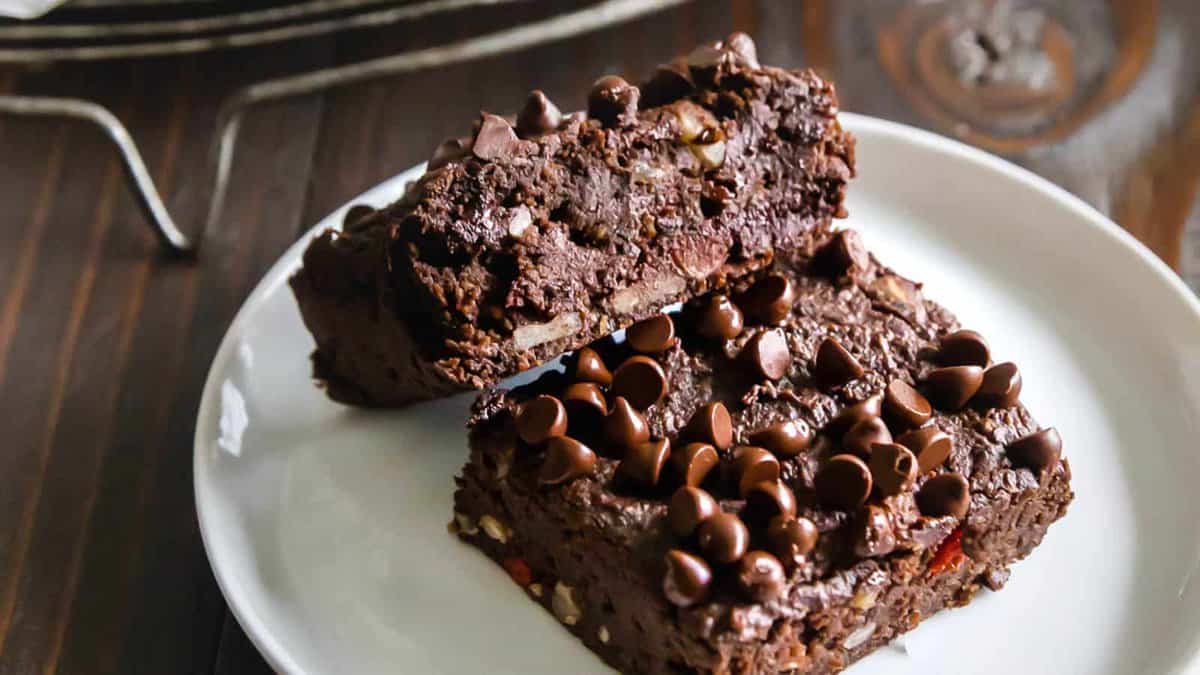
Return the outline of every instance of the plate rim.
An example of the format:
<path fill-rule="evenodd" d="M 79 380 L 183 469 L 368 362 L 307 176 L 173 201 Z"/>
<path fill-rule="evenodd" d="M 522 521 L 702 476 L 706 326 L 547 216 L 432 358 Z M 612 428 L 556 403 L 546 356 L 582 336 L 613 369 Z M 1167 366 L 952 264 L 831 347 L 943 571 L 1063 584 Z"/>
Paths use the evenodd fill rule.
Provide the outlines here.
<path fill-rule="evenodd" d="M 420 173 L 425 165 L 421 163 L 379 183 L 339 206 L 306 231 L 282 253 L 263 275 L 234 315 L 211 362 L 201 395 L 193 441 L 193 486 L 198 524 L 204 550 L 211 570 L 228 608 L 253 645 L 275 671 L 287 673 L 306 673 L 248 598 L 245 591 L 221 563 L 226 554 L 218 540 L 207 504 L 213 499 L 207 481 L 209 473 L 205 450 L 210 444 L 212 434 L 200 423 L 211 416 L 212 407 L 219 402 L 220 385 L 215 376 L 234 355 L 234 340 L 242 334 L 251 312 L 271 293 L 288 280 L 290 271 L 298 261 L 298 251 L 321 229 L 336 224 L 335 217 L 355 203 L 374 201 Z M 849 112 L 840 112 L 838 121 L 853 134 L 876 135 L 967 162 L 1050 198 L 1084 222 L 1099 235 L 1109 238 L 1151 270 L 1191 313 L 1194 320 L 1200 323 L 1200 299 L 1171 268 L 1145 245 L 1101 212 L 1064 188 L 1008 160 L 941 134 L 901 123 Z M 1193 654 L 1187 667 L 1200 666 L 1200 655 Z"/>

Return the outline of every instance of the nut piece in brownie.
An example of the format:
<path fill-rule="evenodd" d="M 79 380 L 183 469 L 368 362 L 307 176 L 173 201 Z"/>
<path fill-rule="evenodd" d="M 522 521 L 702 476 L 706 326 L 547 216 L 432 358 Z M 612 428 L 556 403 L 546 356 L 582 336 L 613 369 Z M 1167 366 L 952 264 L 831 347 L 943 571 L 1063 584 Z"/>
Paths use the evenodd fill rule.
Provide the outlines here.
<path fill-rule="evenodd" d="M 831 218 L 843 215 L 843 192 L 854 166 L 852 138 L 838 126 L 834 88 L 810 71 L 790 71 L 758 64 L 752 40 L 739 33 L 724 42 L 700 47 L 685 60 L 663 66 L 640 88 L 612 75 L 594 82 L 585 113 L 563 115 L 541 91 L 534 91 L 515 120 L 484 113 L 470 136 L 447 141 L 437 149 L 425 173 L 398 202 L 377 212 L 352 211 L 341 231 L 325 231 L 310 244 L 292 284 L 306 324 L 315 337 L 314 370 L 333 398 L 351 404 L 389 406 L 484 386 L 548 360 L 679 302 L 751 275 L 827 228 Z"/>
<path fill-rule="evenodd" d="M 854 231 L 843 231 L 723 292 L 691 301 L 677 314 L 652 317 L 630 327 L 623 342 L 605 338 L 569 356 L 566 368 L 512 391 L 492 390 L 479 397 L 469 423 L 471 455 L 458 480 L 453 530 L 503 565 L 510 575 L 608 663 L 629 673 L 828 673 L 840 670 L 943 608 L 965 605 L 982 585 L 996 590 L 1007 580 L 1010 564 L 1028 554 L 1074 498 L 1058 432 L 1038 425 L 1020 401 L 1021 374 L 1013 363 L 994 363 L 984 337 L 958 327 L 952 314 L 922 297 L 920 286 L 882 266 L 866 252 Z"/>

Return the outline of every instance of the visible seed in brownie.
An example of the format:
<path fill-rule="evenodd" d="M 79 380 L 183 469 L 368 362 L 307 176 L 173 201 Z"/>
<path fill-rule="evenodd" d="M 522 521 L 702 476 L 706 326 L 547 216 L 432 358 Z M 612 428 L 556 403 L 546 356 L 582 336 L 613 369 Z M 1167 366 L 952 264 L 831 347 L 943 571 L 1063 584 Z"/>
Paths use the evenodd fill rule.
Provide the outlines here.
<path fill-rule="evenodd" d="M 758 550 L 747 553 L 739 562 L 736 579 L 739 589 L 748 600 L 755 602 L 768 602 L 777 598 L 782 592 L 786 584 L 786 576 L 782 565 L 776 557 L 765 551 Z"/>
<path fill-rule="evenodd" d="M 807 518 L 777 516 L 768 523 L 766 534 L 769 548 L 785 565 L 793 567 L 803 564 L 806 555 L 815 547 L 819 533 L 814 523 Z"/>
<path fill-rule="evenodd" d="M 760 527 L 764 526 L 773 518 L 777 516 L 791 517 L 795 515 L 797 507 L 796 498 L 791 488 L 779 480 L 759 482 L 751 486 L 746 494 L 746 504 L 743 512 L 744 520 Z"/>
<path fill-rule="evenodd" d="M 640 87 L 642 95 L 642 103 L 649 107 L 664 105 L 678 100 L 689 94 L 694 90 L 695 86 L 687 67 L 685 63 L 672 62 L 658 66 L 649 80 Z"/>
<path fill-rule="evenodd" d="M 863 400 L 845 407 L 837 413 L 831 421 L 822 430 L 834 438 L 839 438 L 856 424 L 866 419 L 881 417 L 882 394 L 875 394 Z"/>
<path fill-rule="evenodd" d="M 704 337 L 720 340 L 727 340 L 738 336 L 744 328 L 744 318 L 740 309 L 725 294 L 712 294 L 698 308 L 695 326 L 698 333 Z"/>
<path fill-rule="evenodd" d="M 893 438 L 888 428 L 880 417 L 869 417 L 858 422 L 845 433 L 842 439 L 842 450 L 865 460 L 870 458 L 873 445 L 892 442 Z"/>
<path fill-rule="evenodd" d="M 896 438 L 896 442 L 907 447 L 913 452 L 917 459 L 919 473 L 924 474 L 942 465 L 950 455 L 952 448 L 952 440 L 950 436 L 935 426 L 930 426 L 911 430 Z"/>
<path fill-rule="evenodd" d="M 778 459 L 768 451 L 760 447 L 752 446 L 740 446 L 734 450 L 729 464 L 730 482 L 736 484 L 739 496 L 744 497 L 753 486 L 761 482 L 779 480 L 781 473 L 781 468 Z"/>
<path fill-rule="evenodd" d="M 670 500 L 668 510 L 668 520 L 672 530 L 676 535 L 682 538 L 690 537 L 701 523 L 720 512 L 719 506 L 715 499 L 707 492 L 697 487 L 684 486 L 675 491 Z"/>
<path fill-rule="evenodd" d="M 842 454 L 832 457 L 821 466 L 814 479 L 814 485 L 818 499 L 822 503 L 831 507 L 843 510 L 853 510 L 865 503 L 872 490 L 872 479 L 870 470 L 866 464 L 856 456 L 848 454 Z"/>
<path fill-rule="evenodd" d="M 584 347 L 578 351 L 568 372 L 576 380 L 595 383 L 604 386 L 610 385 L 612 381 L 612 375 L 598 353 L 589 347 Z"/>
<path fill-rule="evenodd" d="M 643 416 L 624 397 L 618 396 L 611 403 L 609 413 L 604 422 L 604 432 L 607 439 L 616 449 L 621 450 L 631 447 L 638 443 L 649 440 L 649 428 Z"/>
<path fill-rule="evenodd" d="M 684 429 L 684 435 L 689 439 L 710 444 L 717 449 L 726 450 L 732 443 L 733 434 L 731 417 L 724 403 L 717 401 L 704 405 L 695 412 Z"/>
<path fill-rule="evenodd" d="M 932 411 L 929 401 L 906 381 L 897 379 L 887 385 L 882 405 L 883 414 L 889 425 L 898 430 L 920 427 L 930 419 Z"/>
<path fill-rule="evenodd" d="M 544 485 L 557 485 L 566 483 L 591 473 L 597 461 L 596 454 L 589 447 L 574 439 L 564 436 L 553 437 L 547 444 L 545 455 L 538 476 L 539 482 Z"/>
<path fill-rule="evenodd" d="M 644 410 L 660 400 L 665 395 L 667 388 L 667 379 L 662 367 L 658 362 L 648 356 L 638 355 L 629 358 L 618 367 L 614 373 L 610 391 L 614 396 L 623 396 L 637 409 Z"/>
<path fill-rule="evenodd" d="M 438 145 L 427 165 L 427 171 L 435 171 L 453 161 L 462 158 L 469 152 L 472 145 L 472 139 L 468 137 L 446 139 Z"/>
<path fill-rule="evenodd" d="M 547 395 L 540 395 L 521 405 L 516 418 L 516 427 L 519 435 L 523 441 L 531 445 L 538 445 L 552 438 L 566 434 L 568 421 L 566 409 L 557 398 Z"/>
<path fill-rule="evenodd" d="M 637 112 L 640 90 L 619 76 L 609 75 L 600 78 L 593 85 L 588 97 L 588 115 L 598 120 L 606 126 L 615 126 L 622 122 L 632 121 Z"/>
<path fill-rule="evenodd" d="M 975 331 L 963 329 L 946 335 L 940 341 L 937 356 L 938 362 L 944 366 L 973 366 L 986 367 L 990 361 L 990 349 L 984 337 Z"/>
<path fill-rule="evenodd" d="M 686 607 L 702 602 L 709 596 L 712 582 L 712 570 L 703 559 L 681 550 L 673 549 L 666 554 L 666 571 L 663 581 L 663 592 L 668 601 L 677 606 Z"/>
<path fill-rule="evenodd" d="M 1052 427 L 1040 430 L 1009 443 L 1006 449 L 1007 456 L 1014 465 L 1028 468 L 1038 475 L 1057 464 L 1060 458 L 1062 442 L 1059 432 L 1055 428 Z"/>
<path fill-rule="evenodd" d="M 810 446 L 813 435 L 807 424 L 802 420 L 785 420 L 751 433 L 748 440 L 755 445 L 763 447 L 775 455 L 782 458 L 794 457 Z"/>
<path fill-rule="evenodd" d="M 564 624 L 570 626 L 576 625 L 583 615 L 582 602 L 575 588 L 560 581 L 555 584 L 551 605 L 555 616 Z"/>
<path fill-rule="evenodd" d="M 747 342 L 741 353 L 742 359 L 753 368 L 758 375 L 768 380 L 777 380 L 786 374 L 791 363 L 791 354 L 783 334 L 777 328 L 757 334 Z"/>
<path fill-rule="evenodd" d="M 608 412 L 608 408 L 605 396 L 600 386 L 592 382 L 577 382 L 567 386 L 562 395 L 562 401 L 568 415 L 568 433 L 577 434 L 581 431 L 591 433 L 598 429 Z"/>
<path fill-rule="evenodd" d="M 666 462 L 670 453 L 670 443 L 665 439 L 657 439 L 638 443 L 626 449 L 625 455 L 618 465 L 617 471 L 622 475 L 643 486 L 652 487 L 658 484 L 663 466 Z"/>
<path fill-rule="evenodd" d="M 980 404 L 990 407 L 1009 407 L 1017 403 L 1022 386 L 1022 378 L 1016 365 L 1010 362 L 1004 362 L 990 367 L 984 373 L 980 388 L 974 397 Z"/>
<path fill-rule="evenodd" d="M 873 446 L 869 461 L 873 484 L 877 492 L 884 497 L 894 496 L 911 488 L 917 474 L 918 467 L 916 456 L 905 446 L 893 443 L 881 443 Z"/>
<path fill-rule="evenodd" d="M 916 495 L 916 502 L 922 514 L 930 517 L 953 516 L 959 518 L 964 517 L 968 512 L 970 499 L 968 483 L 962 475 L 955 473 L 948 473 L 935 476 L 926 481 Z"/>
<path fill-rule="evenodd" d="M 839 277 L 850 274 L 856 270 L 866 270 L 870 265 L 870 256 L 858 232 L 853 230 L 843 230 L 836 233 L 822 249 L 818 252 L 816 261 L 819 268 L 827 274 L 833 277 Z"/>
<path fill-rule="evenodd" d="M 983 369 L 978 366 L 952 366 L 935 369 L 928 374 L 925 381 L 925 388 L 931 401 L 942 410 L 956 411 L 962 408 L 980 388 L 983 380 Z"/>
<path fill-rule="evenodd" d="M 817 347 L 813 370 L 815 378 L 820 386 L 827 389 L 843 385 L 863 376 L 865 371 L 856 359 L 834 337 L 826 337 Z"/>
<path fill-rule="evenodd" d="M 721 167 L 725 160 L 726 148 L 726 144 L 723 138 L 706 143 L 694 143 L 689 146 L 693 154 L 697 159 L 705 170 L 713 170 Z M 702 136 L 697 138 L 698 142 L 703 137 L 703 133 Z"/>
<path fill-rule="evenodd" d="M 520 140 L 508 121 L 497 115 L 484 113 L 481 124 L 470 151 L 481 160 L 493 160 L 509 157 L 517 153 L 520 146 Z"/>
<path fill-rule="evenodd" d="M 519 135 L 524 138 L 536 137 L 556 130 L 561 122 L 562 116 L 560 111 L 548 98 L 543 91 L 535 89 L 531 92 L 517 118 L 516 129 Z"/>
<path fill-rule="evenodd" d="M 710 472 L 719 462 L 719 456 L 714 446 L 706 443 L 694 442 L 673 449 L 670 459 L 682 484 L 686 486 L 696 487 L 702 484 Z"/>
<path fill-rule="evenodd" d="M 511 528 L 490 514 L 484 514 L 479 521 L 479 526 L 489 538 L 497 541 L 502 544 L 506 544 L 513 534 Z"/>
<path fill-rule="evenodd" d="M 747 527 L 739 517 L 730 513 L 717 513 L 703 521 L 697 529 L 697 539 L 700 550 L 708 561 L 715 564 L 727 564 L 737 561 L 745 554 L 749 546 L 750 536 Z"/>
<path fill-rule="evenodd" d="M 627 343 L 635 350 L 644 354 L 658 354 L 673 346 L 676 342 L 674 322 L 670 317 L 664 314 L 660 314 L 635 323 L 628 328 L 626 334 Z"/>
<path fill-rule="evenodd" d="M 756 321 L 767 324 L 775 324 L 787 317 L 795 301 L 796 293 L 793 283 L 784 275 L 772 274 L 761 279 L 744 294 L 739 303 L 743 311 Z"/>

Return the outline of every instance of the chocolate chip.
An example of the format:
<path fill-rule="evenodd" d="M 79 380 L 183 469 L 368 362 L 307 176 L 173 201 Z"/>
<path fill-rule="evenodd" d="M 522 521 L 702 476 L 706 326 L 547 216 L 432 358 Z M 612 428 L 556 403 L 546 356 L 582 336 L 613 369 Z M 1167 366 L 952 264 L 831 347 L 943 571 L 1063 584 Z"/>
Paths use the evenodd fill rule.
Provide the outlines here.
<path fill-rule="evenodd" d="M 787 277 L 773 273 L 756 283 L 742 296 L 740 304 L 748 316 L 762 323 L 771 324 L 778 323 L 788 316 L 795 301 L 796 295 L 795 287 Z"/>
<path fill-rule="evenodd" d="M 780 463 L 772 454 L 763 448 L 751 446 L 740 446 L 733 451 L 731 464 L 729 465 L 732 481 L 737 484 L 739 495 L 744 497 L 755 484 L 765 481 L 774 481 L 780 478 Z"/>
<path fill-rule="evenodd" d="M 736 515 L 728 513 L 718 513 L 706 519 L 697 529 L 697 537 L 698 545 L 705 558 L 711 563 L 724 564 L 735 562 L 743 556 L 748 548 L 750 536 L 747 527 Z"/>
<path fill-rule="evenodd" d="M 776 516 L 790 517 L 796 515 L 797 503 L 793 490 L 780 480 L 758 482 L 751 486 L 745 496 L 746 504 L 743 513 L 745 521 L 763 526 Z"/>
<path fill-rule="evenodd" d="M 521 406 L 516 419 L 517 431 L 522 440 L 531 445 L 536 445 L 544 442 L 553 437 L 563 436 L 566 432 L 568 419 L 566 409 L 558 399 L 547 395 L 540 395 L 526 402 Z"/>
<path fill-rule="evenodd" d="M 741 334 L 744 327 L 744 320 L 741 310 L 724 294 L 714 294 L 704 301 L 698 311 L 698 316 L 696 320 L 696 329 L 699 334 L 712 339 L 723 340 L 731 339 Z"/>
<path fill-rule="evenodd" d="M 704 521 L 720 512 L 719 506 L 715 499 L 707 492 L 696 487 L 684 486 L 675 491 L 671 498 L 668 508 L 668 520 L 673 532 L 678 536 L 683 538 L 690 537 Z"/>
<path fill-rule="evenodd" d="M 641 87 L 642 101 L 646 107 L 655 107 L 671 103 L 688 95 L 694 90 L 695 86 L 687 67 L 685 63 L 671 63 L 658 66 L 650 79 Z"/>
<path fill-rule="evenodd" d="M 757 56 L 756 46 L 753 40 L 748 34 L 739 31 L 733 33 L 726 38 L 724 42 L 724 48 L 735 55 L 740 64 L 745 67 L 756 69 L 760 67 Z"/>
<path fill-rule="evenodd" d="M 778 330 L 768 330 L 755 335 L 743 348 L 741 355 L 745 362 L 754 368 L 758 376 L 771 380 L 777 380 L 786 374 L 791 363 L 791 354 L 783 334 Z"/>
<path fill-rule="evenodd" d="M 1051 427 L 1033 433 L 1011 442 L 1006 449 L 1007 456 L 1014 465 L 1028 468 L 1039 475 L 1048 469 L 1057 465 L 1061 456 L 1062 441 L 1060 435 L 1055 428 Z"/>
<path fill-rule="evenodd" d="M 879 417 L 881 413 L 882 394 L 877 394 L 845 407 L 836 414 L 823 430 L 832 437 L 839 438 L 856 424 L 866 419 Z"/>
<path fill-rule="evenodd" d="M 1022 378 L 1016 365 L 1010 362 L 1004 362 L 990 367 L 984 372 L 981 385 L 974 399 L 984 406 L 1001 408 L 1014 406 L 1018 401 L 1022 385 Z"/>
<path fill-rule="evenodd" d="M 615 74 L 599 78 L 593 85 L 588 98 L 588 115 L 600 121 L 606 126 L 612 126 L 620 123 L 631 122 L 637 111 L 640 93 L 639 89 Z"/>
<path fill-rule="evenodd" d="M 917 460 L 913 453 L 905 446 L 893 443 L 884 443 L 873 446 L 869 461 L 869 465 L 875 490 L 883 497 L 893 496 L 910 489 L 917 474 Z"/>
<path fill-rule="evenodd" d="M 703 601 L 709 596 L 712 579 L 712 573 L 707 563 L 698 557 L 675 548 L 666 554 L 666 572 L 663 582 L 663 592 L 668 601 L 680 607 L 687 607 Z"/>
<path fill-rule="evenodd" d="M 732 444 L 732 420 L 725 405 L 719 401 L 708 403 L 695 412 L 685 428 L 685 434 L 688 438 L 713 445 L 716 449 L 725 450 Z"/>
<path fill-rule="evenodd" d="M 855 555 L 864 558 L 883 556 L 892 553 L 896 546 L 896 536 L 895 529 L 888 515 L 888 510 L 876 505 L 870 505 L 860 512 L 854 521 L 853 548 Z"/>
<path fill-rule="evenodd" d="M 893 442 L 893 438 L 887 426 L 880 417 L 869 417 L 858 422 L 847 431 L 842 439 L 842 448 L 847 452 L 865 460 L 869 458 L 874 445 Z"/>
<path fill-rule="evenodd" d="M 719 456 L 713 445 L 697 442 L 685 445 L 672 451 L 671 458 L 672 463 L 683 485 L 694 487 L 701 485 L 710 472 L 719 462 Z"/>
<path fill-rule="evenodd" d="M 600 386 L 592 382 L 578 382 L 570 385 L 564 390 L 562 399 L 569 416 L 570 423 L 574 423 L 574 417 L 593 418 L 597 421 L 608 414 L 607 402 Z"/>
<path fill-rule="evenodd" d="M 649 440 L 649 428 L 644 418 L 637 411 L 628 400 L 618 395 L 610 404 L 608 414 L 604 421 L 604 430 L 606 438 L 618 449 L 630 448 L 639 443 Z"/>
<path fill-rule="evenodd" d="M 819 265 L 824 272 L 834 277 L 839 277 L 850 274 L 857 270 L 866 270 L 870 265 L 870 256 L 858 232 L 851 230 L 843 230 L 836 233 L 818 254 L 817 258 Z"/>
<path fill-rule="evenodd" d="M 737 582 L 739 589 L 748 600 L 755 602 L 768 602 L 777 598 L 782 594 L 786 584 L 786 576 L 782 565 L 776 557 L 764 551 L 751 551 L 742 557 L 738 565 Z"/>
<path fill-rule="evenodd" d="M 361 204 L 357 204 L 350 207 L 343 219 L 343 230 L 349 232 L 355 229 L 356 224 L 375 213 L 375 209 L 369 206 Z"/>
<path fill-rule="evenodd" d="M 889 424 L 898 430 L 920 427 L 928 421 L 932 414 L 932 409 L 928 400 L 909 384 L 902 380 L 894 380 L 886 386 L 883 402 L 883 413 Z"/>
<path fill-rule="evenodd" d="M 664 314 L 660 314 L 635 323 L 627 328 L 626 335 L 627 343 L 636 351 L 646 354 L 658 354 L 673 346 L 676 342 L 674 322 L 670 317 Z"/>
<path fill-rule="evenodd" d="M 624 457 L 620 462 L 617 468 L 618 473 L 643 486 L 650 487 L 657 485 L 662 469 L 670 453 L 670 443 L 665 439 L 657 439 L 636 444 L 626 450 Z"/>
<path fill-rule="evenodd" d="M 524 106 L 517 117 L 516 129 L 519 135 L 524 138 L 536 137 L 556 130 L 561 122 L 562 116 L 560 111 L 546 96 L 542 90 L 533 90 L 528 97 Z"/>
<path fill-rule="evenodd" d="M 754 432 L 749 437 L 749 441 L 755 445 L 765 448 L 777 456 L 785 458 L 795 456 L 810 446 L 813 434 L 807 424 L 802 420 L 785 420 Z"/>
<path fill-rule="evenodd" d="M 840 386 L 863 376 L 864 370 L 857 360 L 835 339 L 827 336 L 819 345 L 816 352 L 814 367 L 814 375 L 818 383 L 824 388 L 832 388 Z"/>
<path fill-rule="evenodd" d="M 608 386 L 612 381 L 612 375 L 597 352 L 590 348 L 584 347 L 579 350 L 569 371 L 573 378 L 580 381 L 593 382 L 603 386 Z"/>
<path fill-rule="evenodd" d="M 960 410 L 981 387 L 983 376 L 983 369 L 978 366 L 953 366 L 934 369 L 928 374 L 925 381 L 925 387 L 931 401 L 942 410 L 955 411 Z"/>
<path fill-rule="evenodd" d="M 436 148 L 426 167 L 427 172 L 436 171 L 449 163 L 465 156 L 472 145 L 472 139 L 468 137 L 446 139 Z"/>
<path fill-rule="evenodd" d="M 953 516 L 957 518 L 962 518 L 968 513 L 970 500 L 969 485 L 964 477 L 956 473 L 948 473 L 935 476 L 926 481 L 916 495 L 916 502 L 922 514 L 930 517 Z"/>
<path fill-rule="evenodd" d="M 917 457 L 918 472 L 924 474 L 942 465 L 950 455 L 952 448 L 952 440 L 950 436 L 943 432 L 937 427 L 932 425 L 906 432 L 895 440 L 907 448 Z"/>
<path fill-rule="evenodd" d="M 494 114 L 484 114 L 480 128 L 475 137 L 472 147 L 472 153 L 477 157 L 484 160 L 491 161 L 510 157 L 515 154 L 520 146 L 520 140 L 507 120 Z"/>
<path fill-rule="evenodd" d="M 661 399 L 665 395 L 667 387 L 667 378 L 661 366 L 653 359 L 646 356 L 639 355 L 631 357 L 621 364 L 614 373 L 610 392 L 617 396 L 623 396 L 637 409 L 644 410 Z"/>
<path fill-rule="evenodd" d="M 554 485 L 566 483 L 588 474 L 593 470 L 597 460 L 596 454 L 587 446 L 574 439 L 564 436 L 551 438 L 547 444 L 545 456 L 538 475 L 539 482 L 543 485 Z"/>
<path fill-rule="evenodd" d="M 768 546 L 773 553 L 786 565 L 793 566 L 803 565 L 805 556 L 815 547 L 818 537 L 818 530 L 811 520 L 801 517 L 788 517 L 778 516 L 770 520 L 766 531 Z"/>
<path fill-rule="evenodd" d="M 945 366 L 973 366 L 986 367 L 990 361 L 990 351 L 987 343 L 983 336 L 973 330 L 959 330 L 945 336 L 941 339 L 937 356 L 939 363 Z"/>
<path fill-rule="evenodd" d="M 686 57 L 687 64 L 694 73 L 699 74 L 714 69 L 719 66 L 726 57 L 721 41 L 715 41 L 710 43 L 698 45 Z"/>
<path fill-rule="evenodd" d="M 840 454 L 829 459 L 818 471 L 815 477 L 814 485 L 818 499 L 823 504 L 842 510 L 852 510 L 865 503 L 871 492 L 872 480 L 870 469 L 861 459 L 849 454 Z"/>

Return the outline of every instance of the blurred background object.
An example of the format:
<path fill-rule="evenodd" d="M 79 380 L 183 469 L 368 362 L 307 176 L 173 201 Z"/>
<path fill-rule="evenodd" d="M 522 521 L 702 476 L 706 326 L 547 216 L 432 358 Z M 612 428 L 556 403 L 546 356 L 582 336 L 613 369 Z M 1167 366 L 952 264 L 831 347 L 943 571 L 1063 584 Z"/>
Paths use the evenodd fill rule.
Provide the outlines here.
<path fill-rule="evenodd" d="M 74 0 L 35 21 L 0 20 L 0 411 L 0 625 L 0 675 L 34 672 L 257 672 L 265 668 L 226 609 L 212 578 L 197 532 L 190 481 L 193 421 L 205 372 L 232 315 L 268 265 L 313 222 L 373 184 L 427 158 L 440 139 L 464 133 L 480 110 L 515 112 L 531 88 L 541 88 L 565 110 L 582 108 L 590 81 L 610 71 L 640 80 L 658 62 L 737 29 L 754 35 L 763 63 L 815 67 L 835 80 L 845 109 L 921 126 L 997 153 L 1060 184 L 1118 221 L 1200 289 L 1200 44 L 1200 4 L 1189 0 L 299 0 Z M 194 261 L 162 254 L 163 249 L 203 244 Z"/>

